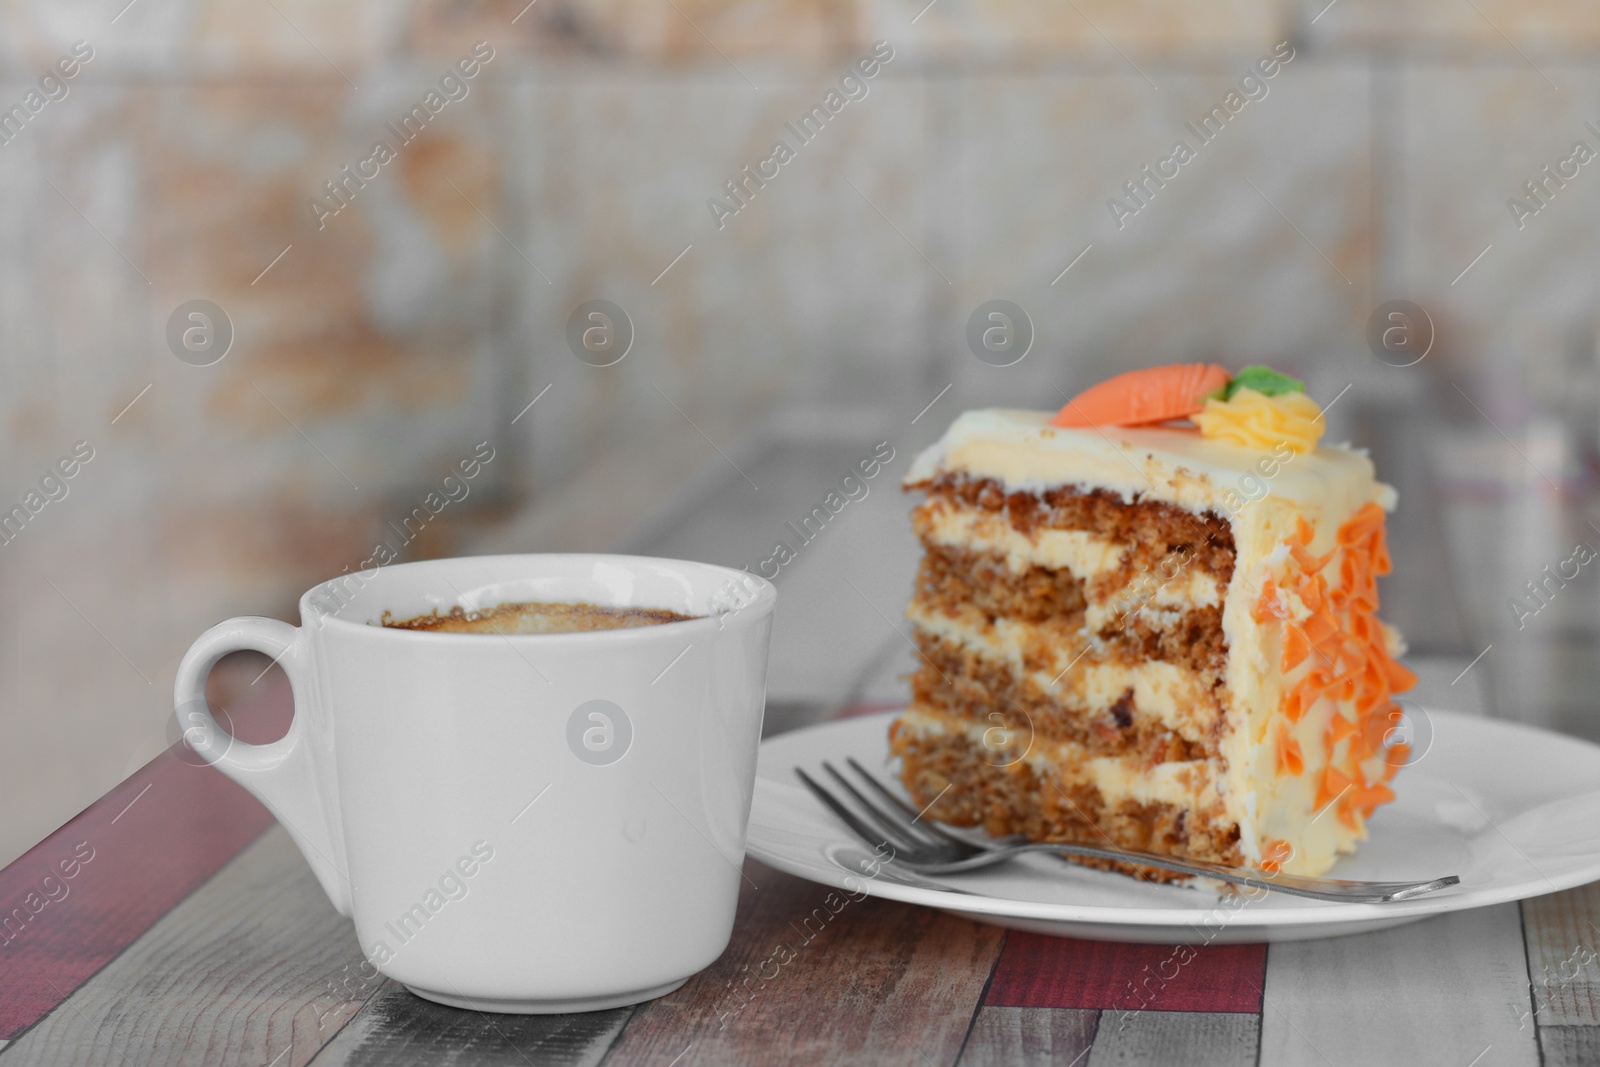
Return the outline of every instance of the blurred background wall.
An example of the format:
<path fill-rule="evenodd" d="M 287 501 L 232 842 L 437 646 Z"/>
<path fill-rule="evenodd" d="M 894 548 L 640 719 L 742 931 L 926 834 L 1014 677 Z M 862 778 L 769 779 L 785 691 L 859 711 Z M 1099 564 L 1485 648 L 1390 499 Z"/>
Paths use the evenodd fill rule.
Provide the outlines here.
<path fill-rule="evenodd" d="M 1509 597 L 1593 530 L 1595 292 L 1600 283 L 1600 163 L 1550 181 L 1581 140 L 1600 152 L 1600 6 L 1575 0 L 814 0 L 344 0 L 5 1 L 0 23 L 0 508 L 23 507 L 0 548 L 0 863 L 4 863 L 172 742 L 170 687 L 178 659 L 201 629 L 233 613 L 292 615 L 300 590 L 363 561 L 386 538 L 408 559 L 507 544 L 525 550 L 605 549 L 774 412 L 880 405 L 914 410 L 951 385 L 922 427 L 934 434 L 960 408 L 992 403 L 1043 407 L 1115 369 L 1179 359 L 1272 363 L 1305 376 L 1338 438 L 1367 444 L 1409 504 L 1395 522 L 1414 595 L 1387 599 L 1418 650 L 1470 657 L 1491 642 L 1496 695 L 1541 701 L 1583 728 L 1593 684 L 1592 581 L 1540 615 L 1541 639 L 1505 638 Z M 1035 331 L 1029 357 L 1009 368 L 980 362 L 965 342 L 968 316 L 991 298 L 1019 304 Z M 634 334 L 626 360 L 602 369 L 576 358 L 567 341 L 573 310 L 599 298 L 623 308 Z M 1428 358 L 1410 368 L 1368 343 L 1375 308 L 1396 298 L 1420 304 L 1434 325 Z M 465 494 L 434 510 L 427 495 L 483 444 L 493 452 Z M 1195 154 L 1162 184 L 1144 177 L 1182 138 Z M 810 141 L 790 129 L 817 106 L 828 115 Z M 841 77 L 876 54 L 874 76 Z M 794 158 L 765 165 L 781 137 Z"/>

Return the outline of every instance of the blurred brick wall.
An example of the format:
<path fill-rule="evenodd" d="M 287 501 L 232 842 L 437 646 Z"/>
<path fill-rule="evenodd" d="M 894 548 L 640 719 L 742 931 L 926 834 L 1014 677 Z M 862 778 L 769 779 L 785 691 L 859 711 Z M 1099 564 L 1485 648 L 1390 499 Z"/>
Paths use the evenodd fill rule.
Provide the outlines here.
<path fill-rule="evenodd" d="M 78 440 L 95 455 L 0 553 L 2 863 L 164 746 L 173 669 L 197 632 L 231 613 L 291 614 L 295 593 L 363 558 L 481 440 L 498 450 L 467 499 L 444 510 L 407 555 L 438 554 L 631 450 L 667 451 L 685 474 L 714 454 L 685 421 L 724 441 L 776 402 L 930 395 L 952 382 L 961 406 L 997 401 L 1040 405 L 1112 367 L 1187 357 L 1296 366 L 1326 395 L 1415 395 L 1419 381 L 1375 364 L 1362 336 L 1370 312 L 1396 295 L 1428 306 L 1464 380 L 1516 385 L 1520 355 L 1561 349 L 1594 304 L 1599 173 L 1585 171 L 1519 231 L 1505 201 L 1585 133 L 1600 74 L 1600 7 L 1575 0 L 1217 0 L 1203 4 L 1161 0 L 589 0 L 101 3 L 12 0 L 0 5 L 0 109 L 19 105 L 80 39 L 94 55 L 0 147 L 0 504 L 18 503 Z M 707 205 L 882 40 L 895 57 L 720 230 Z M 1283 41 L 1295 58 L 1120 229 L 1106 204 Z M 337 214 L 317 221 L 310 205 L 481 41 L 494 56 Z M 1005 372 L 974 360 L 962 337 L 971 309 L 993 297 L 1021 303 L 1037 329 L 1032 357 Z M 625 362 L 596 369 L 567 351 L 568 314 L 595 297 L 624 306 L 637 334 Z M 214 302 L 233 324 L 232 350 L 209 367 L 180 361 L 165 338 L 173 310 L 195 298 Z M 1486 409 L 1517 417 L 1514 387 L 1483 398 Z M 529 549 L 586 547 L 582 531 Z"/>

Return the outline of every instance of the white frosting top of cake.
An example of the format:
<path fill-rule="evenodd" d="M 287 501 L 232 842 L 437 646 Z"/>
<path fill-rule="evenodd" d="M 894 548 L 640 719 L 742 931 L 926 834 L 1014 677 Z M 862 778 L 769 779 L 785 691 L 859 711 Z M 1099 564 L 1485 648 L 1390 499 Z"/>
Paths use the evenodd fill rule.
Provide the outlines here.
<path fill-rule="evenodd" d="M 1197 431 L 1162 427 L 1066 429 L 1049 425 L 1053 412 L 1011 409 L 976 409 L 961 414 L 939 441 L 918 455 L 904 481 L 910 486 L 950 472 L 997 479 L 1010 491 L 1035 491 L 1069 484 L 1118 490 L 1127 500 L 1139 495 L 1196 510 L 1217 509 L 1219 493 L 1229 488 L 1246 501 L 1262 495 L 1262 481 L 1271 494 L 1285 500 L 1314 504 L 1328 511 L 1348 515 L 1371 499 L 1388 511 L 1396 505 L 1394 489 L 1375 481 L 1373 467 L 1365 452 L 1346 446 L 1323 446 L 1308 454 L 1291 454 L 1270 477 L 1258 465 L 1275 454 L 1202 437 Z"/>

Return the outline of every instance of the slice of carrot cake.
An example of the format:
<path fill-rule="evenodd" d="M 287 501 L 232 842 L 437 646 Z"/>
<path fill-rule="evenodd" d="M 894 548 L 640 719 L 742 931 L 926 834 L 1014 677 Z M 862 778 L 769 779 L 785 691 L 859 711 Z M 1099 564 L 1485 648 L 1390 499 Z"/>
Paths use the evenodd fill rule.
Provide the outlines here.
<path fill-rule="evenodd" d="M 1298 382 L 1262 367 L 1232 375 L 1217 366 L 1186 365 L 1135 372 L 1100 384 L 1056 412 L 969 410 L 915 462 L 905 486 L 927 494 L 912 516 L 925 552 L 908 614 L 921 655 L 908 707 L 890 729 L 904 784 L 934 819 L 1042 840 L 1079 841 L 1297 873 L 1322 873 L 1366 836 L 1365 820 L 1393 795 L 1388 783 L 1407 756 L 1392 695 L 1409 689 L 1415 678 L 1394 659 L 1404 649 L 1397 633 L 1378 619 L 1375 578 L 1389 570 L 1383 523 L 1396 498 L 1362 451 L 1320 445 L 1322 413 Z"/>

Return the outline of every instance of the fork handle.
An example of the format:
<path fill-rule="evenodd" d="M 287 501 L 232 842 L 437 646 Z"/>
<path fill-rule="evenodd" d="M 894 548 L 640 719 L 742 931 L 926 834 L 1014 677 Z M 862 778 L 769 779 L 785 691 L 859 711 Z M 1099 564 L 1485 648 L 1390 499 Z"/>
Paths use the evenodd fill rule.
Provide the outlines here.
<path fill-rule="evenodd" d="M 1024 853 L 1042 853 L 1103 859 L 1151 867 L 1199 877 L 1208 877 L 1234 884 L 1326 901 L 1379 903 L 1409 899 L 1458 883 L 1460 878 L 1454 875 L 1423 882 L 1368 882 L 1309 877 L 1230 866 L 1209 862 L 1062 842 L 1031 842 L 985 850 L 962 860 L 943 863 L 906 863 L 912 869 L 926 874 L 958 873 L 992 866 Z"/>

